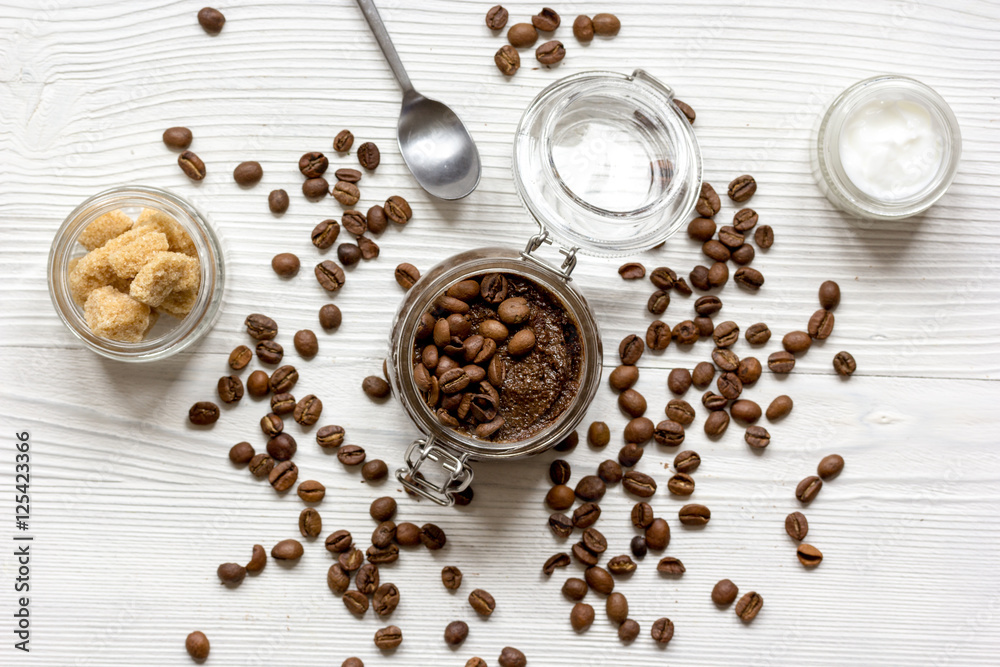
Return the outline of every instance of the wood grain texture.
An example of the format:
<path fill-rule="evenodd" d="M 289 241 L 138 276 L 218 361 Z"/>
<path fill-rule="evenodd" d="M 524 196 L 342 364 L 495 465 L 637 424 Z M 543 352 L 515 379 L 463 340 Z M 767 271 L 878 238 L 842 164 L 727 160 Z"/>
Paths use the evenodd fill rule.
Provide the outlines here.
<path fill-rule="evenodd" d="M 358 10 L 349 2 L 220 3 L 228 21 L 222 34 L 210 38 L 198 27 L 192 2 L 4 2 L 0 5 L 0 265 L 7 287 L 0 296 L 0 418 L 7 434 L 27 429 L 32 435 L 32 665 L 188 665 L 182 639 L 194 628 L 209 634 L 212 665 L 331 664 L 357 654 L 369 665 L 461 665 L 474 654 L 494 664 L 503 645 L 519 646 L 534 665 L 687 664 L 993 664 L 1000 651 L 1000 576 L 993 562 L 1000 544 L 1000 456 L 996 453 L 1000 367 L 1000 144 L 996 101 L 1000 91 L 1000 7 L 988 1 L 817 4 L 797 0 L 616 3 L 622 34 L 581 47 L 569 32 L 574 15 L 608 10 L 607 2 L 559 5 L 568 57 L 556 70 L 536 69 L 530 50 L 512 81 L 499 76 L 491 57 L 503 42 L 482 23 L 489 2 L 379 3 L 415 85 L 454 106 L 476 137 L 485 164 L 481 187 L 462 203 L 431 202 L 406 172 L 393 142 L 399 92 Z M 721 191 L 736 174 L 754 173 L 760 187 L 751 204 L 775 230 L 776 244 L 754 262 L 768 280 L 758 295 L 724 288 L 725 316 L 744 325 L 765 320 L 777 335 L 759 357 L 779 348 L 780 334 L 806 325 L 822 280 L 837 279 L 844 292 L 834 336 L 805 355 L 790 378 L 765 377 L 747 393 L 763 404 L 781 392 L 796 398 L 794 413 L 770 429 L 774 442 L 762 456 L 749 452 L 736 425 L 715 442 L 701 433 L 702 412 L 684 444 L 703 456 L 693 500 L 712 507 L 713 520 L 704 530 L 684 529 L 674 518 L 681 502 L 660 490 L 652 503 L 675 529 L 668 553 L 683 560 L 689 571 L 675 582 L 656 574 L 652 553 L 633 578 L 619 582 L 643 631 L 633 646 L 621 646 L 594 593 L 598 620 L 588 633 L 574 635 L 559 587 L 576 565 L 547 578 L 539 571 L 547 555 L 569 548 L 545 528 L 548 453 L 534 460 L 477 466 L 474 505 L 450 511 L 408 501 L 395 484 L 367 485 L 299 431 L 301 477 L 325 483 L 324 533 L 345 526 L 362 542 L 375 526 L 366 513 L 370 499 L 388 493 L 401 500 L 400 519 L 438 522 L 449 534 L 446 550 L 407 552 L 381 575 L 401 587 L 403 602 L 392 618 L 406 638 L 394 655 L 380 655 L 371 643 L 378 619 L 355 620 L 324 585 L 330 555 L 316 542 L 294 568 L 274 563 L 233 591 L 217 585 L 217 563 L 248 560 L 251 546 L 297 536 L 298 497 L 280 496 L 228 462 L 225 452 L 239 439 L 263 446 L 256 424 L 263 407 L 246 398 L 209 430 L 190 428 L 184 417 L 192 401 L 211 398 L 247 312 L 265 311 L 279 321 L 287 351 L 296 328 L 316 327 L 316 309 L 327 300 L 308 270 L 319 259 L 307 236 L 316 221 L 340 214 L 336 202 L 309 203 L 299 196 L 298 155 L 324 149 L 344 126 L 382 147 L 382 167 L 361 183 L 365 207 L 398 193 L 410 200 L 415 218 L 381 236 L 382 257 L 349 270 L 347 287 L 335 297 L 346 317 L 339 332 L 320 335 L 320 356 L 301 362 L 299 393 L 316 392 L 326 403 L 323 422 L 344 424 L 351 440 L 394 466 L 416 432 L 396 402 L 373 406 L 359 391 L 362 377 L 378 372 L 400 293 L 391 271 L 402 260 L 424 269 L 460 250 L 483 245 L 521 246 L 534 229 L 510 179 L 511 139 L 521 111 L 540 89 L 560 76 L 596 68 L 627 72 L 639 66 L 663 80 L 695 108 L 707 179 Z M 224 242 L 230 278 L 220 323 L 192 350 L 153 367 L 121 366 L 82 350 L 49 305 L 45 276 L 47 251 L 59 222 L 85 197 L 128 181 L 173 188 L 208 213 Z M 865 225 L 836 212 L 815 186 L 809 163 L 812 132 L 829 99 L 857 79 L 887 71 L 914 76 L 940 91 L 963 127 L 964 154 L 954 187 L 928 214 L 906 222 Z M 599 316 L 609 368 L 621 337 L 647 328 L 649 283 L 623 283 L 614 271 L 622 260 L 584 257 L 574 276 Z M 781 525 L 797 505 L 793 487 L 831 450 L 844 454 L 848 468 L 808 508 L 810 539 L 827 557 L 816 571 L 803 570 Z M 667 401 L 666 373 L 706 358 L 709 346 L 644 355 L 640 385 L 655 419 Z M 625 419 L 603 386 L 587 418 L 607 420 L 614 435 L 606 452 L 582 445 L 568 456 L 577 479 L 617 452 Z M 711 586 L 723 576 L 764 595 L 764 611 L 749 628 L 708 600 Z M 159 139 L 164 127 L 190 126 L 210 176 L 192 185 Z M 627 552 L 631 498 L 612 487 L 599 525 L 616 553 Z M 686 273 L 703 256 L 683 235 L 636 260 Z M 244 159 L 260 160 L 266 174 L 260 186 L 243 191 L 231 181 L 231 168 Z M 267 262 L 278 250 L 299 253 L 306 268 L 290 282 L 273 276 Z M 674 452 L 650 444 L 639 467 L 665 484 Z M 487 622 L 475 617 L 464 598 L 476 586 L 495 593 L 499 610 Z M 14 559 L 2 548 L 0 618 L 12 618 Z M 677 635 L 665 652 L 650 645 L 649 626 L 661 615 L 673 619 Z M 457 618 L 470 622 L 470 639 L 457 651 L 443 645 L 443 626 Z M 854 353 L 860 369 L 848 382 L 833 376 L 830 359 L 841 348 Z M 292 208 L 280 219 L 267 213 L 266 193 L 279 186 L 292 193 Z M 442 589 L 438 573 L 444 564 L 459 564 L 467 578 L 457 595 Z M 672 324 L 690 315 L 689 301 L 676 296 L 664 319 Z M 506 2 L 513 20 L 525 20 L 540 6 Z M 0 484 L 12 486 L 11 449 L 5 444 Z M 0 664 L 28 664 L 5 643 Z M 3 519 L 0 540 L 9 545 L 11 520 Z"/>

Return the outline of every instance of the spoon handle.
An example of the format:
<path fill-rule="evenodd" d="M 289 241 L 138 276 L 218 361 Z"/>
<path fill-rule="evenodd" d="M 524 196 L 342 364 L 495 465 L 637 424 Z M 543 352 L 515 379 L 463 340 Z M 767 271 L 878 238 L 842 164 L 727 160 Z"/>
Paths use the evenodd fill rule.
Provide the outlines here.
<path fill-rule="evenodd" d="M 411 91 L 413 87 L 385 26 L 373 1 L 374 0 L 357 0 L 358 5 L 362 11 L 392 71 L 403 90 L 404 94 Z"/>

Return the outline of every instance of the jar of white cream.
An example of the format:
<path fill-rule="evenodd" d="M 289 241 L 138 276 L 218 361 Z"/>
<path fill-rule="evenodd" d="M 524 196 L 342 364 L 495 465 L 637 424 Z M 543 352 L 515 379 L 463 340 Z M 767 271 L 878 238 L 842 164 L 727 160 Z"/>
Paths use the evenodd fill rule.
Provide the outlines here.
<path fill-rule="evenodd" d="M 843 91 L 829 107 L 820 126 L 816 150 L 817 180 L 827 197 L 839 208 L 861 218 L 890 220 L 906 218 L 926 210 L 943 195 L 953 181 L 961 152 L 961 135 L 957 121 L 950 107 L 934 90 L 915 80 L 903 76 L 885 75 L 860 81 Z"/>

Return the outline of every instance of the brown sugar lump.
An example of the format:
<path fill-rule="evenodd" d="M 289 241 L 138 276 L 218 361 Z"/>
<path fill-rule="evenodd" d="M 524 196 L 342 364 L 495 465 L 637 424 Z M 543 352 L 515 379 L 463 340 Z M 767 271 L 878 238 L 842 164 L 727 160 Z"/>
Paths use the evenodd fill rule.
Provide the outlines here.
<path fill-rule="evenodd" d="M 183 318 L 192 310 L 198 295 L 198 290 L 176 291 L 165 298 L 157 308 L 158 311 L 179 319 Z"/>
<path fill-rule="evenodd" d="M 166 235 L 147 227 L 135 227 L 130 230 L 107 242 L 100 250 L 108 250 L 107 261 L 118 277 L 132 280 L 154 253 L 168 250 L 169 246 Z"/>
<path fill-rule="evenodd" d="M 93 290 L 87 298 L 84 308 L 86 322 L 95 335 L 112 340 L 123 342 L 140 342 L 151 327 L 151 308 L 109 285 Z"/>
<path fill-rule="evenodd" d="M 196 294 L 200 283 L 200 265 L 198 259 L 178 252 L 163 251 L 154 253 L 138 272 L 131 283 L 129 293 L 135 299 L 151 307 L 159 307 L 173 292 L 192 292 Z"/>
<path fill-rule="evenodd" d="M 151 228 L 165 235 L 168 241 L 168 250 L 195 257 L 197 256 L 197 250 L 193 241 L 188 233 L 178 221 L 168 214 L 156 209 L 144 208 L 136 220 L 134 228 Z"/>
<path fill-rule="evenodd" d="M 119 210 L 115 210 L 98 217 L 81 232 L 77 241 L 86 248 L 91 251 L 101 247 L 110 240 L 133 228 L 133 219 Z"/>
<path fill-rule="evenodd" d="M 78 305 L 83 306 L 91 292 L 101 287 L 112 285 L 120 288 L 122 282 L 117 276 L 108 261 L 109 251 L 103 248 L 98 248 L 79 258 L 70 266 L 68 278 L 70 290 L 73 299 Z"/>

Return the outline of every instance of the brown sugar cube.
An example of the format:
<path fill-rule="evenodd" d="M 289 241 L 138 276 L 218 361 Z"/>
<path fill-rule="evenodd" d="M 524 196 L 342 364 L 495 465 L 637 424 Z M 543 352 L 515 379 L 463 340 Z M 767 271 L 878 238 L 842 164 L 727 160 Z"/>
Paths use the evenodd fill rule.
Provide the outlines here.
<path fill-rule="evenodd" d="M 149 227 L 165 235 L 168 241 L 170 251 L 177 252 L 194 257 L 197 256 L 197 250 L 190 236 L 180 223 L 171 216 L 156 209 L 144 208 L 135 222 L 135 227 Z"/>
<path fill-rule="evenodd" d="M 197 291 L 200 283 L 199 259 L 181 253 L 165 251 L 154 253 L 136 275 L 130 286 L 130 295 L 135 299 L 152 307 L 157 307 L 173 292 Z"/>
<path fill-rule="evenodd" d="M 110 240 L 133 228 L 133 220 L 120 210 L 115 210 L 98 217 L 81 232 L 78 238 L 78 242 L 89 250 L 94 250 L 101 247 Z"/>
<path fill-rule="evenodd" d="M 107 242 L 100 250 L 105 250 L 109 251 L 108 262 L 118 277 L 132 279 L 149 260 L 153 253 L 161 251 L 167 251 L 169 246 L 166 235 L 147 227 L 136 227 Z"/>
<path fill-rule="evenodd" d="M 128 284 L 117 276 L 108 262 L 109 251 L 104 248 L 98 248 L 79 258 L 70 265 L 68 279 L 71 295 L 74 300 L 78 305 L 83 306 L 91 292 L 98 288 L 110 285 L 128 290 Z"/>
<path fill-rule="evenodd" d="M 92 291 L 88 297 L 84 308 L 87 324 L 95 335 L 112 340 L 124 342 L 140 342 L 150 327 L 150 308 L 111 286 L 104 286 Z"/>
<path fill-rule="evenodd" d="M 157 308 L 159 311 L 179 319 L 183 318 L 192 310 L 198 294 L 197 290 L 173 292 L 163 300 Z"/>

